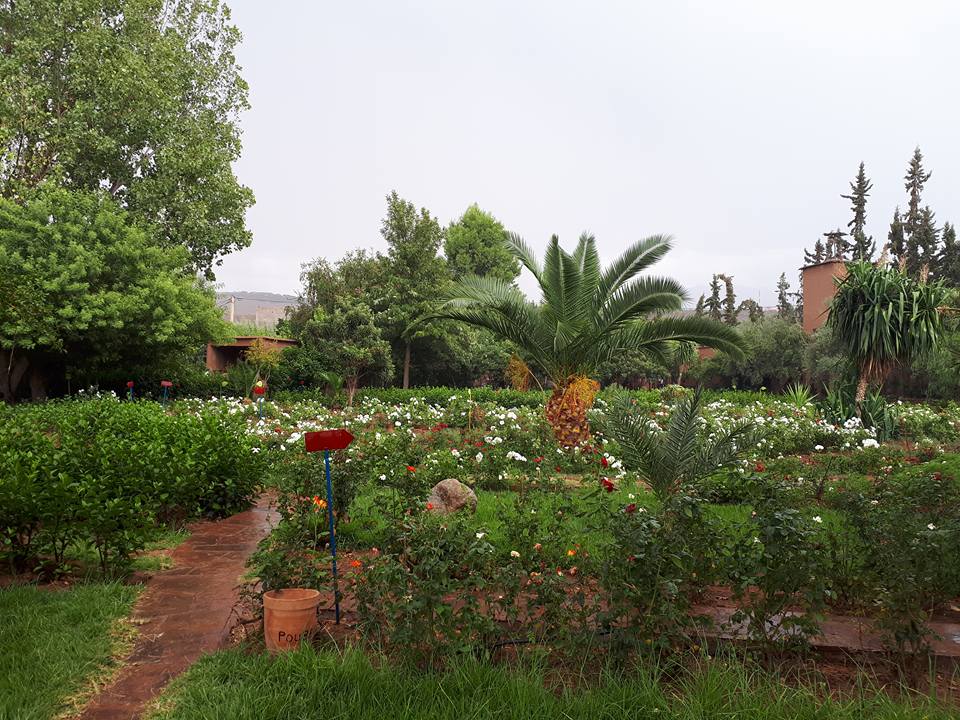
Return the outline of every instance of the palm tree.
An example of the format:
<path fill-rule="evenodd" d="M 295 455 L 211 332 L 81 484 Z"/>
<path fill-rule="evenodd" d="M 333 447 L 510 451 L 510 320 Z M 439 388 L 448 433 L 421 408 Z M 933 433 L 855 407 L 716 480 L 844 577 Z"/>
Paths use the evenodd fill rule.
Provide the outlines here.
<path fill-rule="evenodd" d="M 710 476 L 718 470 L 736 465 L 742 453 L 754 447 L 763 434 L 752 421 L 738 421 L 724 428 L 711 431 L 701 421 L 702 389 L 698 388 L 690 395 L 680 400 L 670 417 L 667 427 L 663 431 L 651 424 L 649 416 L 636 410 L 630 397 L 623 393 L 615 395 L 601 417 L 603 431 L 618 442 L 624 466 L 639 473 L 661 501 L 665 501 L 684 487 Z"/>
<path fill-rule="evenodd" d="M 512 343 L 527 364 L 542 370 L 554 385 L 545 413 L 560 443 L 571 447 L 590 439 L 586 416 L 600 385 L 593 379 L 600 364 L 620 353 L 639 350 L 664 361 L 676 341 L 691 341 L 740 355 L 740 339 L 735 330 L 701 317 L 680 317 L 668 314 L 679 310 L 686 296 L 680 285 L 668 278 L 637 276 L 667 254 L 672 244 L 668 236 L 655 235 L 636 242 L 606 269 L 601 269 L 594 238 L 584 233 L 572 255 L 561 248 L 557 236 L 551 237 L 542 265 L 522 238 L 510 233 L 507 248 L 535 278 L 543 295 L 539 303 L 530 302 L 515 285 L 496 278 L 470 276 L 456 283 L 438 310 L 429 317 L 459 320 L 488 330 Z"/>
<path fill-rule="evenodd" d="M 877 265 L 867 262 L 852 262 L 847 265 L 847 276 L 840 281 L 829 311 L 828 322 L 856 368 L 858 377 L 855 401 L 861 407 L 871 383 L 881 382 L 895 365 L 908 363 L 937 346 L 943 333 L 942 311 L 948 293 L 942 281 L 928 283 L 924 272 L 919 279 L 910 277 L 902 267 L 891 267 L 882 262 Z"/>

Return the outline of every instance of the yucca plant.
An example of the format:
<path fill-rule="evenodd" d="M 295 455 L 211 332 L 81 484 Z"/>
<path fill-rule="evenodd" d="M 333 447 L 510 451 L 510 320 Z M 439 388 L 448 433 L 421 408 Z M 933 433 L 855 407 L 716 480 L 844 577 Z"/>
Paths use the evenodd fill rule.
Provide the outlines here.
<path fill-rule="evenodd" d="M 847 276 L 841 280 L 830 306 L 828 321 L 856 369 L 858 380 L 854 399 L 858 406 L 863 404 L 870 384 L 882 382 L 893 367 L 899 364 L 907 364 L 937 346 L 943 333 L 942 309 L 947 299 L 947 291 L 942 281 L 928 282 L 924 276 L 913 278 L 902 268 L 866 262 L 854 262 L 847 265 Z"/>
<path fill-rule="evenodd" d="M 800 383 L 793 383 L 785 389 L 783 396 L 786 402 L 796 407 L 798 410 L 805 411 L 811 407 L 814 398 L 814 394 L 809 387 Z"/>
<path fill-rule="evenodd" d="M 584 234 L 571 254 L 562 249 L 556 236 L 550 238 L 542 265 L 527 244 L 515 234 L 508 237 L 508 249 L 536 279 L 542 295 L 539 303 L 530 302 L 515 285 L 492 277 L 468 277 L 456 283 L 438 310 L 429 317 L 453 319 L 491 330 L 494 334 L 512 342 L 521 358 L 532 367 L 543 371 L 554 385 L 545 413 L 560 443 L 571 447 L 589 440 L 587 415 L 599 386 L 595 379 L 599 365 L 620 353 L 639 350 L 664 361 L 676 342 L 693 342 L 739 355 L 741 341 L 734 329 L 704 318 L 675 316 L 686 296 L 681 286 L 672 279 L 637 276 L 662 258 L 671 248 L 670 238 L 658 234 L 636 242 L 606 269 L 601 268 L 594 237 Z"/>
<path fill-rule="evenodd" d="M 756 424 L 746 420 L 738 421 L 723 429 L 710 431 L 702 420 L 702 388 L 697 388 L 694 392 L 677 403 L 664 430 L 659 429 L 645 412 L 639 412 L 628 394 L 621 392 L 614 395 L 601 417 L 602 428 L 605 434 L 618 442 L 621 456 L 625 467 L 638 473 L 660 499 L 665 500 L 681 489 L 708 477 L 718 470 L 735 465 L 745 451 L 756 446 L 762 435 Z"/>

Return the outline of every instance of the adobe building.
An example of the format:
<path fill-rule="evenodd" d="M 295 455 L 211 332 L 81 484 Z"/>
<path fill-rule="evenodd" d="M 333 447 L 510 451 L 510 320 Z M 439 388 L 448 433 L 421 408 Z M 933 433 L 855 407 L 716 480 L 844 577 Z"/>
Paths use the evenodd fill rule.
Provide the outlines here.
<path fill-rule="evenodd" d="M 231 366 L 243 359 L 247 351 L 257 340 L 261 340 L 266 348 L 276 347 L 281 348 L 293 347 L 299 344 L 295 339 L 262 336 L 240 336 L 232 343 L 217 344 L 209 343 L 206 350 L 206 368 L 213 372 L 224 372 Z"/>
<path fill-rule="evenodd" d="M 837 282 L 846 277 L 847 273 L 846 261 L 835 258 L 801 268 L 801 276 L 803 299 L 803 329 L 807 334 L 811 334 L 825 324 L 829 313 L 829 307 L 837 288 Z"/>

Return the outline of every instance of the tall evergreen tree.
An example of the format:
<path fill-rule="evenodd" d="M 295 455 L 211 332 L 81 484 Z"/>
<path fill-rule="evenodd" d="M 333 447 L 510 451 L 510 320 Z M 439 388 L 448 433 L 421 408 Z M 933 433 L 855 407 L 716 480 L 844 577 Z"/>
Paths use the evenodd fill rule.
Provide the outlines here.
<path fill-rule="evenodd" d="M 825 259 L 847 259 L 850 251 L 850 243 L 845 239 L 847 234 L 838 228 L 834 231 L 830 231 L 823 234 L 826 239 L 825 248 Z"/>
<path fill-rule="evenodd" d="M 725 295 L 722 308 L 722 319 L 725 324 L 730 325 L 736 325 L 738 321 L 737 316 L 737 310 L 736 297 L 734 289 L 732 276 L 722 275 L 725 287 Z"/>
<path fill-rule="evenodd" d="M 694 313 L 697 317 L 701 317 L 704 315 L 705 299 L 705 295 L 701 294 L 696 305 Z"/>
<path fill-rule="evenodd" d="M 934 214 L 928 205 L 921 211 L 918 225 L 908 239 L 906 256 L 907 264 L 907 271 L 912 274 L 916 274 L 925 266 L 935 270 L 938 252 L 939 238 L 939 232 L 936 226 Z"/>
<path fill-rule="evenodd" d="M 826 251 L 822 241 L 818 238 L 812 251 L 804 250 L 804 265 L 814 265 L 822 262 L 827 258 Z"/>
<path fill-rule="evenodd" d="M 937 264 L 937 272 L 936 279 L 942 279 L 949 285 L 955 287 L 960 286 L 960 246 L 958 246 L 955 226 L 945 221 L 941 234 L 942 246 L 939 253 Z"/>
<path fill-rule="evenodd" d="M 720 275 L 714 274 L 710 286 L 710 294 L 704 303 L 704 308 L 708 317 L 718 322 L 722 319 L 722 302 L 720 296 Z"/>
<path fill-rule="evenodd" d="M 888 234 L 888 239 L 887 246 L 894 262 L 899 262 L 906 254 L 906 244 L 904 224 L 899 211 L 899 206 L 895 210 Z"/>
<path fill-rule="evenodd" d="M 865 164 L 861 161 L 858 173 L 854 181 L 850 183 L 851 194 L 840 196 L 851 201 L 852 219 L 847 223 L 853 241 L 851 251 L 854 260 L 871 260 L 875 250 L 875 244 L 872 237 L 867 237 L 865 229 L 867 199 L 872 188 L 872 182 L 865 176 Z"/>
<path fill-rule="evenodd" d="M 789 298 L 789 293 L 790 285 L 786 278 L 786 274 L 782 272 L 777 284 L 777 315 L 780 319 L 789 320 L 795 319 L 795 309 Z"/>
<path fill-rule="evenodd" d="M 913 235 L 920 226 L 922 214 L 921 204 L 923 187 L 930 178 L 932 173 L 923 169 L 923 157 L 919 147 L 916 147 L 909 164 L 907 173 L 904 177 L 906 189 L 909 197 L 908 210 L 904 222 L 904 229 L 907 236 Z"/>

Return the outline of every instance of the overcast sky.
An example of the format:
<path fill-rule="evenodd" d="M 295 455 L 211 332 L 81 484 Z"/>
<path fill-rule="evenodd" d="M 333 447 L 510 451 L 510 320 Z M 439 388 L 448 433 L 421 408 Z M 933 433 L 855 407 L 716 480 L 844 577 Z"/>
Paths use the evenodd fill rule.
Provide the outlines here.
<path fill-rule="evenodd" d="M 228 0 L 244 39 L 238 54 L 249 86 L 252 109 L 242 117 L 244 150 L 236 171 L 258 200 L 247 216 L 254 245 L 225 259 L 217 278 L 223 289 L 298 292 L 300 263 L 319 256 L 335 259 L 351 248 L 384 248 L 378 230 L 391 189 L 449 223 L 474 201 L 541 250 L 552 232 L 570 247 L 584 229 L 596 234 L 603 260 L 610 260 L 632 241 L 655 232 L 675 235 L 675 249 L 656 269 L 683 282 L 694 301 L 714 272 L 732 273 L 739 296 L 775 303 L 774 283 L 782 270 L 794 284 L 804 247 L 849 219 L 848 202 L 840 198 L 862 159 L 875 186 L 868 207 L 868 231 L 884 241 L 894 205 L 904 203 L 903 174 L 914 147 L 919 144 L 933 173 L 924 198 L 942 220 L 959 221 L 960 159 L 960 3 L 817 1 L 591 2 L 405 2 L 335 2 Z"/>

